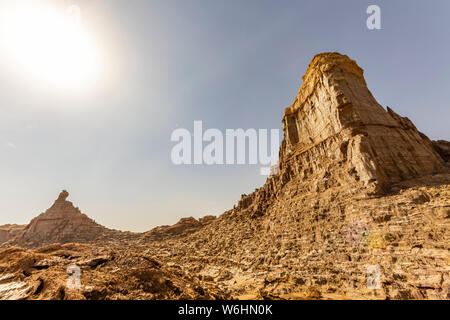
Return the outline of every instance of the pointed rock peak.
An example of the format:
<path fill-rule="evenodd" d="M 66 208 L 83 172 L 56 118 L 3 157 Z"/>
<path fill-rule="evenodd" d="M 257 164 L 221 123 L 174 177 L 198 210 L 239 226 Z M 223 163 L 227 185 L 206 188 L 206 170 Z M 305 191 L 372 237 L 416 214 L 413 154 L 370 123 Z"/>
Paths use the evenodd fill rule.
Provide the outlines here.
<path fill-rule="evenodd" d="M 69 194 L 66 190 L 62 190 L 62 191 L 59 195 L 57 201 L 64 201 L 68 198 Z"/>
<path fill-rule="evenodd" d="M 66 190 L 62 190 L 58 197 L 54 202 L 52 206 L 44 213 L 49 216 L 51 215 L 68 214 L 79 214 L 80 212 L 78 208 L 74 206 L 72 202 L 65 200 L 68 198 L 69 194 Z"/>
<path fill-rule="evenodd" d="M 61 243 L 78 242 L 83 243 L 93 241 L 109 230 L 98 224 L 80 211 L 78 207 L 74 207 L 72 202 L 66 200 L 70 194 L 64 189 L 59 195 L 52 206 L 43 213 L 33 219 L 24 230 L 24 231 L 13 240 L 10 244 L 26 247 L 37 247 L 54 243 Z"/>
<path fill-rule="evenodd" d="M 387 190 L 390 184 L 417 176 L 431 174 L 439 171 L 443 164 L 441 157 L 436 153 L 430 140 L 424 135 L 418 132 L 413 123 L 407 118 L 397 115 L 391 108 L 385 109 L 377 102 L 367 87 L 362 70 L 355 61 L 344 55 L 337 53 L 322 53 L 314 57 L 303 77 L 303 82 L 295 100 L 285 111 L 283 119 L 283 128 L 285 136 L 281 152 L 281 167 L 286 166 L 285 162 L 295 154 L 298 161 L 291 168 L 293 172 L 299 167 L 299 173 L 302 178 L 308 177 L 309 181 L 321 181 L 324 176 L 328 177 L 328 181 L 337 180 L 336 185 L 353 185 L 354 183 L 373 186 L 380 191 Z"/>
<path fill-rule="evenodd" d="M 336 52 L 328 52 L 315 55 L 308 67 L 307 71 L 303 77 L 303 80 L 305 80 L 312 76 L 316 73 L 322 73 L 330 70 L 335 67 L 338 67 L 359 77 L 365 82 L 363 75 L 364 72 L 362 68 L 358 66 L 357 61 L 353 60 L 346 55 L 341 54 Z"/>

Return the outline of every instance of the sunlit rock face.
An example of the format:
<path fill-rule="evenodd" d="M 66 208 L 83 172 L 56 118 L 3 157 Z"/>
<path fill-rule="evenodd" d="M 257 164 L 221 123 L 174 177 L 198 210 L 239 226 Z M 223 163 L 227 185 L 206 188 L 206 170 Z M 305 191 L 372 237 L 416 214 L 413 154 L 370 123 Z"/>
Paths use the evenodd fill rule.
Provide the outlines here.
<path fill-rule="evenodd" d="M 388 106 L 386 111 L 374 98 L 367 87 L 361 68 L 347 56 L 336 53 L 325 53 L 314 56 L 303 78 L 303 82 L 292 105 L 286 108 L 282 120 L 284 135 L 280 150 L 277 173 L 269 177 L 265 185 L 250 195 L 243 195 L 237 207 L 249 211 L 251 215 L 257 216 L 262 214 L 282 191 L 287 182 L 295 183 L 298 192 L 321 192 L 338 189 L 350 193 L 362 191 L 367 194 L 382 194 L 388 192 L 393 184 L 409 179 L 442 171 L 445 166 L 445 147 L 445 142 L 433 144 L 424 134 L 420 133 L 409 119 L 399 116 Z"/>
<path fill-rule="evenodd" d="M 323 168 L 317 168 L 313 163 L 321 162 L 319 158 L 331 158 L 349 170 L 355 180 L 364 185 L 371 183 L 379 190 L 387 190 L 390 183 L 437 172 L 443 165 L 443 160 L 435 151 L 430 140 L 418 131 L 411 121 L 398 115 L 389 108 L 385 109 L 379 105 L 368 89 L 363 74 L 363 70 L 352 60 L 346 56 L 336 53 L 326 53 L 315 56 L 304 76 L 302 85 L 296 98 L 292 105 L 286 109 L 283 119 L 283 127 L 286 138 L 282 152 L 282 156 L 293 155 L 308 158 L 308 163 L 303 163 L 299 170 L 312 170 L 312 174 Z M 327 171 L 333 174 L 333 169 Z"/>

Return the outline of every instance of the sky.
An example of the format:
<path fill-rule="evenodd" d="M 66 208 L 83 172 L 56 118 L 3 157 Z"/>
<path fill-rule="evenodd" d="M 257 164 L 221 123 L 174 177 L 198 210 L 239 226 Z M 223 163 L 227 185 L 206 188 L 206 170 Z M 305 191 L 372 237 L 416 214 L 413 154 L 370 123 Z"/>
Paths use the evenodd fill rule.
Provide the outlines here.
<path fill-rule="evenodd" d="M 301 78 L 313 56 L 320 52 L 335 51 L 351 56 L 363 68 L 368 86 L 378 102 L 411 119 L 420 130 L 432 139 L 450 140 L 450 59 L 450 2 L 446 0 L 421 1 L 301 0 L 188 0 L 71 0 L 0 0 L 0 224 L 14 223 L 25 224 L 50 206 L 63 188 L 70 192 L 69 200 L 97 222 L 110 228 L 142 232 L 159 225 L 173 224 L 185 216 L 201 217 L 209 214 L 218 215 L 233 207 L 244 193 L 250 193 L 264 184 L 266 177 L 259 175 L 260 165 L 174 165 L 171 160 L 171 151 L 175 143 L 169 139 L 176 128 L 193 129 L 193 121 L 202 120 L 204 128 L 232 129 L 239 128 L 280 129 L 283 110 L 291 104 L 301 84 Z M 47 24 L 46 11 L 66 17 L 72 5 L 80 9 L 77 13 L 83 32 L 79 34 L 57 24 Z M 381 30 L 370 30 L 366 27 L 367 7 L 373 3 L 381 7 Z M 31 5 L 35 11 L 22 11 Z"/>

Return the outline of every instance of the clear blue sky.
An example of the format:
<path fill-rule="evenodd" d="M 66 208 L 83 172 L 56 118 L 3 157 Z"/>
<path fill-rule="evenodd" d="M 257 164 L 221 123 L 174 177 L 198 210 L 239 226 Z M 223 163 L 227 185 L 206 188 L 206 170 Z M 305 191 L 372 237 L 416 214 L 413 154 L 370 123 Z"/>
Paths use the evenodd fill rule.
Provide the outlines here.
<path fill-rule="evenodd" d="M 71 193 L 70 200 L 85 213 L 107 227 L 143 232 L 161 224 L 174 224 L 180 217 L 220 214 L 234 205 L 243 193 L 249 193 L 264 183 L 265 178 L 259 175 L 259 166 L 174 166 L 170 160 L 172 130 L 182 127 L 192 130 L 193 120 L 202 120 L 206 128 L 281 128 L 282 111 L 293 101 L 307 66 L 315 53 L 336 51 L 349 55 L 364 69 L 369 88 L 380 103 L 411 119 L 421 131 L 433 139 L 450 139 L 450 62 L 450 2 L 446 0 L 422 1 L 344 0 L 340 1 L 206 0 L 163 0 L 159 1 L 129 0 L 77 0 L 71 1 L 39 1 L 60 7 L 75 3 L 80 7 L 83 24 L 97 44 L 104 61 L 105 76 L 95 91 L 59 92 L 17 76 L 15 66 L 0 52 L 0 69 L 9 71 L 0 73 L 0 223 L 25 223 L 49 207 L 63 187 Z M 366 8 L 370 3 L 381 6 L 382 30 L 369 31 L 366 27 Z M 0 11 L 6 12 L 11 1 L 0 1 Z M 8 44 L 0 37 L 0 51 Z"/>

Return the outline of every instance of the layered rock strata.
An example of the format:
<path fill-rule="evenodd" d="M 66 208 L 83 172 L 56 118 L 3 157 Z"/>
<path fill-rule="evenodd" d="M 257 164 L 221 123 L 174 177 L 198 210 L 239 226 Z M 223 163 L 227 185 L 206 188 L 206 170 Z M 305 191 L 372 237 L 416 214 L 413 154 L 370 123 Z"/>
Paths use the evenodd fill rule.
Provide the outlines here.
<path fill-rule="evenodd" d="M 24 247 L 38 247 L 54 243 L 64 243 L 75 242 L 84 243 L 92 241 L 96 239 L 103 234 L 107 233 L 114 232 L 98 224 L 81 212 L 78 208 L 73 206 L 72 202 L 66 200 L 69 195 L 67 191 L 63 190 L 50 208 L 35 218 L 15 237 L 6 244 Z"/>
<path fill-rule="evenodd" d="M 7 224 L 7 225 L 0 226 L 0 245 L 16 237 L 26 226 L 26 225 Z"/>
<path fill-rule="evenodd" d="M 355 62 L 346 56 L 335 53 L 328 53 L 315 56 L 303 78 L 303 83 L 295 100 L 285 111 L 283 119 L 283 127 L 286 137 L 281 156 L 313 157 L 299 170 L 309 170 L 314 167 L 314 163 L 321 163 L 319 157 L 333 159 L 337 162 L 342 161 L 341 165 L 347 166 L 352 172 L 355 180 L 364 185 L 374 182 L 379 189 L 386 190 L 391 183 L 419 176 L 438 172 L 443 164 L 442 158 L 436 153 L 430 140 L 424 135 L 420 133 L 409 119 L 398 115 L 388 107 L 387 111 L 379 105 L 368 89 L 363 75 L 363 71 Z M 332 170 L 326 170 L 332 174 Z"/>
<path fill-rule="evenodd" d="M 252 214 L 261 214 L 289 180 L 295 180 L 299 190 L 323 192 L 328 189 L 344 187 L 347 191 L 365 189 L 368 194 L 375 193 L 382 194 L 388 192 L 392 184 L 408 179 L 440 172 L 444 170 L 447 151 L 445 141 L 433 143 L 423 134 L 419 132 L 409 119 L 398 115 L 388 106 L 386 111 L 374 98 L 367 87 L 361 68 L 347 56 L 336 53 L 325 53 L 314 56 L 303 78 L 303 82 L 293 103 L 285 109 L 282 121 L 284 136 L 281 146 L 277 174 L 272 175 L 261 189 L 250 195 L 244 195 L 239 203 L 238 208 L 251 207 Z"/>

